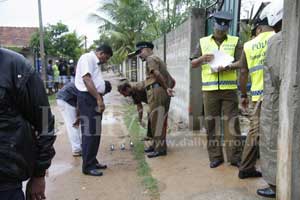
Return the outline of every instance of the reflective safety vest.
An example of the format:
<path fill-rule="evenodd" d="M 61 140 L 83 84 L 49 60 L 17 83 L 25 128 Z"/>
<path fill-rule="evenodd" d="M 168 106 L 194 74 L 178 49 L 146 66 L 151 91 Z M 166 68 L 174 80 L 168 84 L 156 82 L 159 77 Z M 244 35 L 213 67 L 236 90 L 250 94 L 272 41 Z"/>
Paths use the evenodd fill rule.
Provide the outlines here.
<path fill-rule="evenodd" d="M 264 84 L 263 76 L 264 76 L 263 72 L 265 61 L 267 48 L 267 44 L 270 37 L 271 37 L 275 34 L 272 30 L 272 32 L 266 32 L 260 33 L 257 37 L 250 41 L 244 44 L 244 50 L 246 57 L 248 67 L 251 78 L 251 91 L 252 101 L 256 102 L 260 100 L 263 94 L 263 82 Z"/>
<path fill-rule="evenodd" d="M 221 72 L 212 73 L 211 68 L 209 64 L 206 64 L 202 65 L 202 90 L 205 91 L 224 90 L 228 90 L 237 89 L 237 77 L 236 70 L 225 71 Z M 211 34 L 210 36 L 204 37 L 200 39 L 200 45 L 202 53 L 202 55 L 209 54 L 216 50 L 219 50 L 233 57 L 234 57 L 236 47 L 238 43 L 238 37 L 227 35 L 227 37 L 219 47 L 213 38 Z"/>

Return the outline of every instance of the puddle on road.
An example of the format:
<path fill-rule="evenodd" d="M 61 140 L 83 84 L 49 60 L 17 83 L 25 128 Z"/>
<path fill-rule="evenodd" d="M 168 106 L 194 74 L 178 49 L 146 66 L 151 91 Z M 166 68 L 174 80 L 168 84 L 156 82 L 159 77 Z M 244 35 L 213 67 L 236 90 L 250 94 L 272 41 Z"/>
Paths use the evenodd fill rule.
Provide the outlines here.
<path fill-rule="evenodd" d="M 119 119 L 118 118 L 113 116 L 114 115 L 104 115 L 102 120 L 102 124 L 105 125 L 109 125 L 117 123 L 119 123 Z"/>

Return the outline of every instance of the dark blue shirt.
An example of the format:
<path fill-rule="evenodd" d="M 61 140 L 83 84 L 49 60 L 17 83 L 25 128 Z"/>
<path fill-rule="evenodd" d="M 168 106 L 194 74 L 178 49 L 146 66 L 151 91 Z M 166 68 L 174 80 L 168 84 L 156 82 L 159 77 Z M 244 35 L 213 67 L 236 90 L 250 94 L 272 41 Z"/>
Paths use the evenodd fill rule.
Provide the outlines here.
<path fill-rule="evenodd" d="M 67 84 L 57 93 L 56 98 L 64 101 L 71 105 L 71 106 L 76 107 L 77 105 L 77 96 L 78 92 L 79 92 L 75 86 L 75 84 L 71 82 L 70 82 Z"/>

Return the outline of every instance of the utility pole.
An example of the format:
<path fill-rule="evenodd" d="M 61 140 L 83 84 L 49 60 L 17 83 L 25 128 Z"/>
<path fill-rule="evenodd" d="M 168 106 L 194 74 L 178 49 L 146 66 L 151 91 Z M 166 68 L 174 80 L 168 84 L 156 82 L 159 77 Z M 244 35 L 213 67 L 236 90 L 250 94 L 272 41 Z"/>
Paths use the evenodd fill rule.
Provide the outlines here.
<path fill-rule="evenodd" d="M 44 82 L 44 86 L 46 87 L 46 80 L 47 82 L 46 73 L 46 66 L 45 59 L 44 42 L 44 32 L 42 20 L 42 13 L 41 4 L 41 0 L 38 0 L 38 4 L 39 18 L 39 25 L 40 47 L 40 55 L 42 67 L 42 78 Z"/>
<path fill-rule="evenodd" d="M 84 40 L 85 52 L 87 52 L 87 36 L 84 36 Z"/>

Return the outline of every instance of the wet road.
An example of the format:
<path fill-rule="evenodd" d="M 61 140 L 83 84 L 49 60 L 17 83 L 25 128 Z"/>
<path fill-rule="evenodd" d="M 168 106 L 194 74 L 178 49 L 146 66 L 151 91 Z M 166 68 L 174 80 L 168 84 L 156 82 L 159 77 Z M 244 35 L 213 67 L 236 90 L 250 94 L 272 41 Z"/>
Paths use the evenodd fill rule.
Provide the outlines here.
<path fill-rule="evenodd" d="M 116 93 L 116 76 L 105 73 L 106 79 L 110 79 L 114 87 L 112 93 L 105 97 L 106 109 L 103 120 L 103 136 L 101 140 L 101 147 L 98 157 L 99 161 L 108 164 L 108 169 L 104 171 L 104 177 L 94 177 L 86 176 L 81 173 L 81 158 L 76 158 L 72 157 L 70 148 L 62 119 L 57 107 L 53 105 L 53 111 L 56 116 L 56 122 L 59 136 L 55 145 L 57 153 L 47 179 L 47 199 L 54 200 L 145 200 L 150 199 L 147 195 L 136 172 L 137 164 L 132 155 L 129 145 L 129 137 L 125 126 L 122 120 L 123 113 L 122 109 L 127 100 Z M 215 169 L 210 169 L 206 148 L 200 144 L 205 144 L 205 134 L 184 131 L 178 132 L 172 130 L 168 136 L 169 140 L 169 148 L 167 156 L 154 159 L 147 159 L 152 171 L 153 177 L 157 179 L 160 193 L 160 199 L 165 200 L 257 200 L 264 199 L 256 196 L 256 189 L 267 186 L 263 179 L 256 179 L 240 180 L 237 176 L 238 172 L 237 168 L 225 164 Z M 126 150 L 121 152 L 120 147 L 122 143 L 126 143 Z M 116 150 L 111 153 L 110 148 L 110 144 L 115 144 Z"/>
<path fill-rule="evenodd" d="M 58 137 L 55 146 L 57 154 L 54 159 L 47 178 L 47 190 L 46 194 L 48 200 L 116 200 L 120 199 L 125 200 L 145 200 L 149 199 L 145 193 L 141 181 L 136 172 L 137 164 L 132 155 L 129 145 L 129 136 L 122 120 L 122 110 L 125 99 L 118 95 L 116 89 L 117 77 L 111 74 L 104 73 L 105 79 L 110 79 L 113 86 L 113 91 L 105 97 L 106 110 L 102 122 L 103 128 L 101 142 L 101 147 L 97 157 L 99 161 L 108 165 L 108 169 L 104 170 L 104 176 L 100 177 L 92 177 L 81 174 L 81 157 L 73 158 L 62 117 L 57 107 L 54 105 L 52 109 L 56 117 L 56 125 Z M 119 147 L 124 142 L 127 148 L 122 152 Z M 116 151 L 110 151 L 110 144 L 115 144 Z"/>

